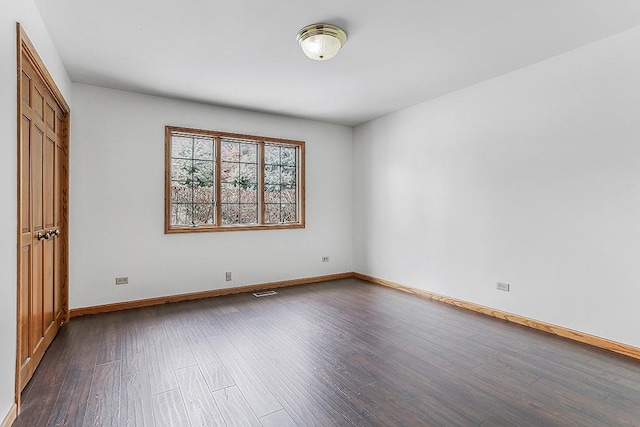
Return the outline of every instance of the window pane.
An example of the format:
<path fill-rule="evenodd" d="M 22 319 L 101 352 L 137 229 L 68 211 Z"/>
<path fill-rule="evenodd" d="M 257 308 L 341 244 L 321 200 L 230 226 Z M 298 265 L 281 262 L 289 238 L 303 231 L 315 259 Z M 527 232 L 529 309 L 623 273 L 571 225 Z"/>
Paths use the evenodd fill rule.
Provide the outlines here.
<path fill-rule="evenodd" d="M 291 188 L 295 187 L 296 181 L 296 167 L 283 166 L 281 169 L 281 183 L 287 188 Z"/>
<path fill-rule="evenodd" d="M 192 167 L 192 160 L 172 159 L 171 174 L 171 178 L 172 180 L 184 185 L 191 185 Z"/>
<path fill-rule="evenodd" d="M 238 142 L 230 140 L 225 140 L 223 139 L 221 143 L 221 161 L 239 162 L 239 148 L 240 144 Z"/>
<path fill-rule="evenodd" d="M 195 137 L 173 136 L 171 141 L 172 145 L 171 174 L 171 200 L 173 204 L 171 208 L 171 225 L 194 226 L 214 223 L 215 215 L 214 202 L 215 198 L 214 157 L 214 138 L 202 137 Z"/>
<path fill-rule="evenodd" d="M 192 154 L 193 138 L 189 137 L 179 136 L 172 136 L 172 158 L 181 158 L 190 159 L 192 158 Z"/>
<path fill-rule="evenodd" d="M 257 183 L 257 164 L 240 164 L 239 176 L 238 183 L 241 188 L 245 189 L 249 189 L 254 188 Z"/>
<path fill-rule="evenodd" d="M 279 200 L 283 203 L 294 204 L 297 202 L 297 193 L 295 188 L 291 189 L 283 189 L 281 193 L 280 194 L 281 199 Z"/>
<path fill-rule="evenodd" d="M 179 204 L 175 203 L 177 204 L 173 204 L 171 214 L 171 225 L 178 225 L 182 226 L 187 225 L 191 225 L 191 214 L 190 205 L 184 204 Z"/>
<path fill-rule="evenodd" d="M 294 222 L 297 220 L 296 217 L 296 205 L 294 204 L 284 204 L 282 205 L 281 206 L 281 218 L 282 222 Z"/>
<path fill-rule="evenodd" d="M 213 205 L 209 204 L 192 204 L 192 222 L 194 225 L 213 224 L 214 222 L 214 214 Z"/>
<path fill-rule="evenodd" d="M 280 203 L 280 185 L 274 184 L 266 184 L 265 187 L 264 197 L 265 203 Z"/>
<path fill-rule="evenodd" d="M 240 162 L 251 163 L 257 163 L 257 153 L 258 145 L 251 143 L 244 143 L 240 145 Z"/>
<path fill-rule="evenodd" d="M 193 187 L 193 203 L 197 203 L 212 204 L 214 201 L 214 186 L 206 187 L 200 186 L 202 187 Z"/>
<path fill-rule="evenodd" d="M 257 223 L 257 205 L 253 204 L 241 204 L 240 207 L 240 222 L 244 224 L 248 224 Z"/>
<path fill-rule="evenodd" d="M 280 164 L 280 146 L 274 145 L 265 144 L 265 164 Z"/>
<path fill-rule="evenodd" d="M 192 177 L 193 185 L 201 187 L 208 187 L 213 186 L 214 182 L 213 174 L 214 164 L 212 161 L 193 160 L 192 170 L 193 172 Z"/>
<path fill-rule="evenodd" d="M 171 198 L 172 202 L 177 203 L 189 203 L 192 201 L 193 189 L 191 186 L 182 185 L 178 182 L 174 181 L 173 180 L 171 188 Z"/>
<path fill-rule="evenodd" d="M 256 189 L 254 185 L 254 190 L 246 190 L 240 189 L 239 193 L 240 203 L 249 204 L 257 204 L 257 187 Z"/>
<path fill-rule="evenodd" d="M 239 190 L 236 184 L 230 183 L 221 183 L 221 202 L 226 204 L 233 203 L 239 203 Z"/>
<path fill-rule="evenodd" d="M 193 159 L 209 160 L 213 161 L 214 157 L 214 140 L 211 138 L 194 138 Z"/>
<path fill-rule="evenodd" d="M 266 204 L 265 207 L 265 223 L 279 223 L 280 221 L 280 204 Z"/>
<path fill-rule="evenodd" d="M 282 147 L 281 150 L 281 164 L 284 165 L 291 166 L 295 166 L 296 164 L 296 149 L 292 147 Z"/>
<path fill-rule="evenodd" d="M 272 165 L 265 165 L 264 176 L 264 180 L 266 185 L 280 184 L 281 175 L 280 166 Z"/>
<path fill-rule="evenodd" d="M 264 200 L 267 205 L 265 208 L 265 221 L 272 223 L 288 223 L 297 221 L 297 183 L 298 179 L 297 160 L 297 147 L 274 145 L 265 144 L 265 175 Z"/>
<path fill-rule="evenodd" d="M 239 177 L 239 164 L 237 163 L 225 162 L 221 162 L 221 182 L 236 183 Z"/>
<path fill-rule="evenodd" d="M 222 221 L 224 225 L 233 224 L 237 224 L 239 221 L 239 204 L 222 204 Z"/>

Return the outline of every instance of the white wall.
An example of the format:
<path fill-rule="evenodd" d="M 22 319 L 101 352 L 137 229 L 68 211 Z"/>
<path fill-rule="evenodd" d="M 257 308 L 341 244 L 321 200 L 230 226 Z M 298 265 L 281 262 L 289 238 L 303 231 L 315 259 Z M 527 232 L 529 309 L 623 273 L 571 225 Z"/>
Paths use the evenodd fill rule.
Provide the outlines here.
<path fill-rule="evenodd" d="M 0 233 L 3 237 L 0 242 L 0 336 L 0 423 L 14 402 L 14 383 L 16 348 L 16 290 L 17 273 L 16 269 L 17 199 L 17 168 L 16 164 L 17 150 L 17 132 L 16 121 L 17 113 L 16 98 L 17 94 L 16 77 L 16 20 L 21 23 L 66 99 L 70 103 L 70 81 L 37 10 L 32 0 L 1 0 L 0 5 L 0 71 L 0 197 Z"/>
<path fill-rule="evenodd" d="M 70 207 L 70 304 L 72 308 L 160 296 L 352 271 L 352 129 L 348 127 L 200 104 L 73 83 L 74 109 L 71 128 Z M 306 142 L 306 229 L 176 234 L 164 235 L 164 125 L 181 126 L 302 140 Z M 115 276 L 128 276 L 131 284 L 118 286 L 114 283 Z M 224 282 L 225 271 L 233 272 L 233 282 Z M 322 256 L 330 256 L 330 263 L 321 263 Z"/>
<path fill-rule="evenodd" d="M 640 347 L 640 103 L 640 27 L 568 53 L 359 126 L 354 130 L 354 235 L 355 271 L 492 307 Z M 496 281 L 511 283 L 511 293 L 496 291 Z"/>

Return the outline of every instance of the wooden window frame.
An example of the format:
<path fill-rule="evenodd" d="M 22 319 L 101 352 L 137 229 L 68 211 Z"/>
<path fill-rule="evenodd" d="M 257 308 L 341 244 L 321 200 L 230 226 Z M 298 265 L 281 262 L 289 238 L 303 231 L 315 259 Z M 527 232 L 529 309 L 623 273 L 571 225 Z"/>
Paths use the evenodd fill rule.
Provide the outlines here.
<path fill-rule="evenodd" d="M 217 131 L 171 126 L 165 126 L 165 234 L 203 232 L 218 232 L 252 230 L 293 229 L 305 228 L 305 142 L 302 141 Z M 183 135 L 213 138 L 214 142 L 215 157 L 214 162 L 215 224 L 204 224 L 195 226 L 177 225 L 171 225 L 172 198 L 171 191 L 172 139 L 173 135 Z M 222 225 L 221 188 L 220 176 L 221 156 L 221 140 L 226 138 L 256 143 L 258 147 L 258 188 L 257 192 L 258 224 L 238 224 Z M 264 144 L 271 144 L 289 146 L 295 146 L 297 150 L 296 166 L 297 170 L 297 217 L 298 221 L 286 223 L 264 223 L 265 202 L 264 197 L 265 186 L 264 177 L 265 164 L 264 157 Z"/>

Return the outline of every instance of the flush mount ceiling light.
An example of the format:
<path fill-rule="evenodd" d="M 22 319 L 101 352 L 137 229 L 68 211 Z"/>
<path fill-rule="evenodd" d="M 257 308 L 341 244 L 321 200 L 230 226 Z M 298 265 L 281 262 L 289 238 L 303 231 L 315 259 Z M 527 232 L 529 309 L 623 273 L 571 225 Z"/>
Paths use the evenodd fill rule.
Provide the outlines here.
<path fill-rule="evenodd" d="M 297 40 L 306 56 L 315 60 L 327 60 L 335 56 L 343 45 L 346 44 L 347 36 L 344 30 L 336 26 L 329 24 L 318 23 L 306 26 L 299 31 L 297 35 Z"/>

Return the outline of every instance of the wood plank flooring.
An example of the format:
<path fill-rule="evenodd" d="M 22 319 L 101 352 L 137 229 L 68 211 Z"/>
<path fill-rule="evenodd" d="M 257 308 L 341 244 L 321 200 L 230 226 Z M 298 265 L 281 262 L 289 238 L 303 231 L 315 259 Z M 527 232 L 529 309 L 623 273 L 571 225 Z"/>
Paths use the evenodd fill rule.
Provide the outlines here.
<path fill-rule="evenodd" d="M 344 280 L 279 289 L 276 296 L 257 298 L 244 294 L 76 318 L 62 328 L 24 392 L 22 410 L 14 426 L 262 426 L 267 427 L 308 426 L 640 426 L 640 362 L 537 331 L 355 279 Z"/>

